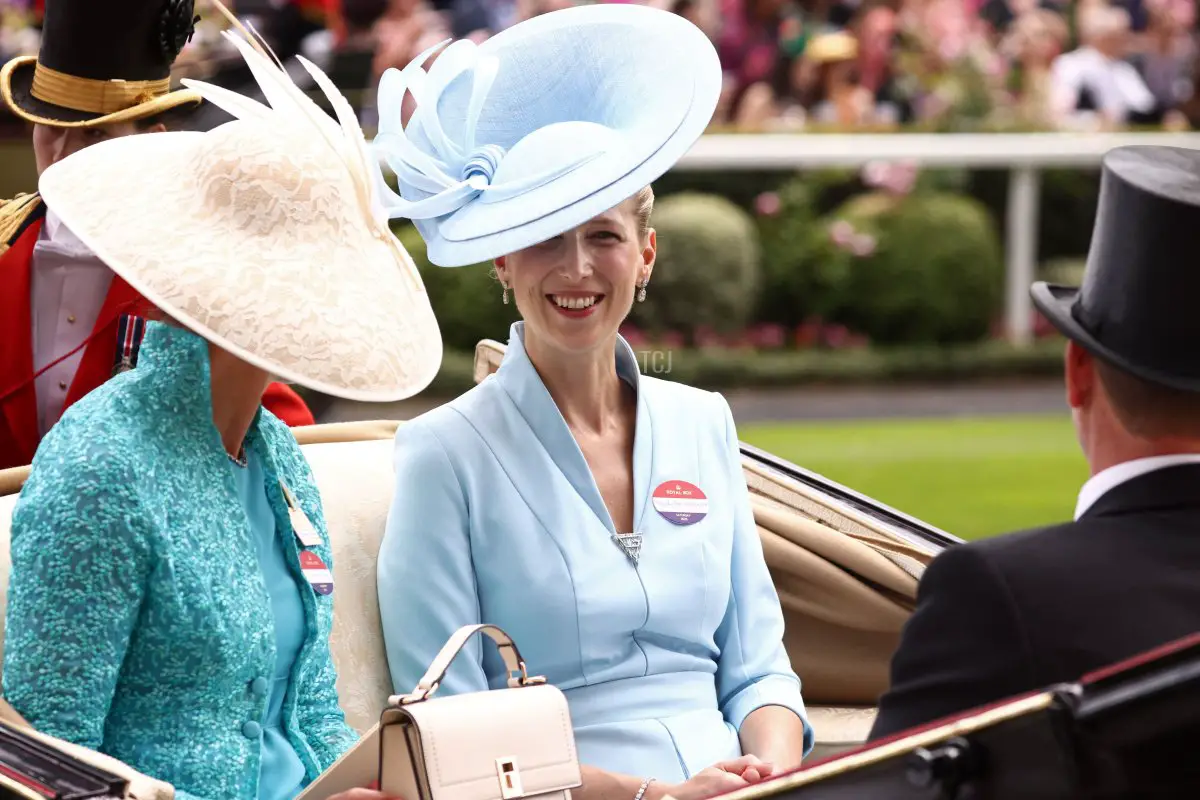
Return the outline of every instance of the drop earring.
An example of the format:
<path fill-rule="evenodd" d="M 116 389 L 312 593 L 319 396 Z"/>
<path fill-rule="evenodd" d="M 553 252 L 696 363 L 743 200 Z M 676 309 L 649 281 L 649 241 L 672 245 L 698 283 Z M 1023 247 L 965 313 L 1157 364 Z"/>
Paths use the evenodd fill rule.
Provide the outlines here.
<path fill-rule="evenodd" d="M 509 297 L 508 288 L 507 284 L 502 284 L 503 288 L 502 299 L 503 304 L 509 304 Z"/>
<path fill-rule="evenodd" d="M 637 294 L 637 302 L 644 302 L 646 298 L 646 287 L 648 283 L 648 280 L 643 280 L 639 285 L 639 290 Z"/>

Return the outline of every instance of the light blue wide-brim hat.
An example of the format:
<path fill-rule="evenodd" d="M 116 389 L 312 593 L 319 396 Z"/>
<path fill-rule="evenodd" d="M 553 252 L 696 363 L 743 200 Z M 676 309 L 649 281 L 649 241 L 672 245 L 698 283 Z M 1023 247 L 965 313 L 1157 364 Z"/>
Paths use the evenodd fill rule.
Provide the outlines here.
<path fill-rule="evenodd" d="M 426 242 L 430 262 L 449 268 L 488 261 L 555 237 L 620 204 L 666 172 L 688 151 L 710 123 L 722 89 L 722 74 L 716 50 L 706 35 L 682 16 L 649 7 L 606 3 L 553 11 L 516 24 L 478 45 L 462 39 L 442 49 L 427 73 L 422 66 L 445 42 L 419 55 L 405 70 L 387 70 L 378 89 L 379 129 L 372 146 L 397 177 L 399 195 L 384 184 L 380 188 L 391 219 L 410 218 Z M 401 123 L 401 104 L 408 91 L 417 105 L 405 129 Z"/>

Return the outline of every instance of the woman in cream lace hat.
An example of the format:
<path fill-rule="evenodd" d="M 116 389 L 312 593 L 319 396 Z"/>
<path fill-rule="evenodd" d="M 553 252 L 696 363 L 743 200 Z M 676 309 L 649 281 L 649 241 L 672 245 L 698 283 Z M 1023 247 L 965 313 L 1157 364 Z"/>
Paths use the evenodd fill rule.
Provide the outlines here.
<path fill-rule="evenodd" d="M 51 167 L 41 176 L 40 193 L 77 236 L 171 320 L 149 326 L 137 368 L 112 380 L 74 405 L 43 441 L 12 518 L 12 566 L 3 669 L 3 695 L 36 729 L 114 757 L 143 773 L 171 784 L 182 800 L 289 800 L 357 741 L 340 712 L 329 645 L 333 582 L 329 541 L 317 487 L 292 433 L 259 402 L 273 376 L 343 398 L 394 402 L 427 386 L 441 363 L 441 337 L 415 265 L 389 231 L 372 186 L 366 145 L 347 103 L 322 73 L 306 63 L 340 115 L 330 119 L 252 40 L 233 36 L 271 106 L 198 82 L 191 87 L 238 119 L 207 133 L 172 132 L 100 142 Z M 379 797 L 363 789 L 343 797 Z"/>
<path fill-rule="evenodd" d="M 414 220 L 434 263 L 447 268 L 493 260 L 501 286 L 495 302 L 515 302 L 523 319 L 512 327 L 503 364 L 474 390 L 401 426 L 397 434 L 396 492 L 378 562 L 379 600 L 395 691 L 411 692 L 440 647 L 459 626 L 491 622 L 513 636 L 530 666 L 566 693 L 583 771 L 580 798 L 700 800 L 798 765 L 813 743 L 800 688 L 782 641 L 783 617 L 754 522 L 730 409 L 720 395 L 639 374 L 636 355 L 617 331 L 636 299 L 647 294 L 656 252 L 650 184 L 691 147 L 710 121 L 722 84 L 717 55 L 705 35 L 681 16 L 638 5 L 602 4 L 551 12 L 508 29 L 479 45 L 460 40 L 441 51 L 426 74 L 423 56 L 406 69 L 385 74 L 379 90 L 381 128 L 374 144 L 397 176 L 399 192 L 385 195 L 390 215 Z M 503 685 L 504 670 L 493 649 L 476 640 L 452 664 L 439 692 L 454 694 Z M 407 91 L 417 106 L 404 127 L 399 112 Z"/>

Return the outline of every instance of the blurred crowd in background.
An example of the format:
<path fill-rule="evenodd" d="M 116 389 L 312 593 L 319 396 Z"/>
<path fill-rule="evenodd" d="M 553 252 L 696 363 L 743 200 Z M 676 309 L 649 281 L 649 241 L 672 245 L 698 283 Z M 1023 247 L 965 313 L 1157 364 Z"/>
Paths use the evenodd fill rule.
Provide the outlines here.
<path fill-rule="evenodd" d="M 726 80 L 724 99 L 713 121 L 714 128 L 750 131 L 887 129 L 962 130 L 1105 129 L 1146 126 L 1180 129 L 1200 126 L 1200 100 L 1194 91 L 1198 69 L 1196 0 L 645 0 L 690 19 L 707 32 L 719 50 Z M 300 52 L 326 68 L 371 124 L 371 90 L 387 67 L 402 67 L 428 46 L 448 37 L 482 40 L 520 20 L 572 4 L 571 0 L 232 0 L 225 5 L 255 24 L 283 59 Z M 203 0 L 196 0 L 199 28 L 178 61 L 178 74 L 210 78 L 237 61 L 219 34 L 228 23 Z M 42 0 L 1 0 L 0 57 L 37 53 Z"/>

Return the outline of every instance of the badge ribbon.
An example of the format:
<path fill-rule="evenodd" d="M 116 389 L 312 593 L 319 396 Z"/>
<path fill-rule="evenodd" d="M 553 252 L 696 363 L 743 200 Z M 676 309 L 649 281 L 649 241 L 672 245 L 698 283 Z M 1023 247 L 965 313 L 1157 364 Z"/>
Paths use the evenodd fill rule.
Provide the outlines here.
<path fill-rule="evenodd" d="M 286 503 L 288 507 L 290 521 L 294 532 L 301 545 L 306 548 L 320 545 L 322 541 L 320 536 L 303 511 L 288 487 L 280 480 L 280 486 Z"/>
<path fill-rule="evenodd" d="M 145 330 L 145 318 L 131 314 L 121 314 L 118 320 L 117 345 L 113 370 L 113 376 L 133 369 L 136 365 L 139 349 Z"/>

